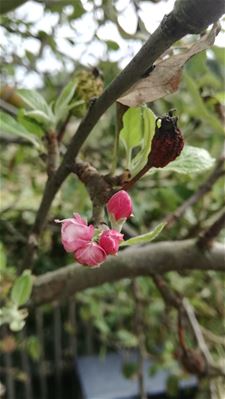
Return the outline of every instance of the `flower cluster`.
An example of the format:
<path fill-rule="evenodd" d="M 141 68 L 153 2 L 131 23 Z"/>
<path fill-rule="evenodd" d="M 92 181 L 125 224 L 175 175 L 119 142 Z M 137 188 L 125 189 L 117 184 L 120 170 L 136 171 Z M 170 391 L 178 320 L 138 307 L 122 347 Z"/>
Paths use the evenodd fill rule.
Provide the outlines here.
<path fill-rule="evenodd" d="M 72 218 L 61 220 L 56 220 L 57 223 L 62 223 L 61 232 L 61 239 L 65 250 L 73 254 L 77 262 L 83 265 L 90 266 L 98 266 L 103 263 L 108 255 L 116 255 L 118 251 L 120 243 L 123 239 L 123 234 L 120 233 L 123 224 L 132 213 L 132 203 L 128 193 L 122 190 L 113 195 L 107 203 L 107 209 L 112 228 L 112 229 L 109 228 L 101 232 L 92 225 L 87 225 L 87 223 L 79 214 L 75 214 Z"/>

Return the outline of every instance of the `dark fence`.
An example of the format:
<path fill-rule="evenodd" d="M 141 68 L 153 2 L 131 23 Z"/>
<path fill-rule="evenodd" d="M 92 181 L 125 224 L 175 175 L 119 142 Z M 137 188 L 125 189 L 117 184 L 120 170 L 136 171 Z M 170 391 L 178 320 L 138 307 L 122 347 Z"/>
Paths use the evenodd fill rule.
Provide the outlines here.
<path fill-rule="evenodd" d="M 74 360 L 77 355 L 77 342 L 78 326 L 76 314 L 76 303 L 74 297 L 66 303 L 62 304 L 55 303 L 51 305 L 44 306 L 37 308 L 30 312 L 26 325 L 21 332 L 17 334 L 17 344 L 16 348 L 12 350 L 6 346 L 1 352 L 2 358 L 0 367 L 1 381 L 6 387 L 6 399 L 59 399 L 66 398 L 64 390 L 69 390 L 70 394 L 74 392 L 75 395 L 67 397 L 79 398 L 79 385 L 76 379 L 74 368 Z M 87 325 L 83 325 L 81 320 L 79 334 L 83 334 L 83 338 L 86 343 L 84 346 L 87 353 L 91 353 L 90 351 L 93 346 L 91 342 L 91 336 L 87 329 Z M 30 337 L 35 337 L 36 347 L 32 351 L 40 352 L 36 360 L 28 353 L 32 350 L 26 347 Z M 13 334 L 6 328 L 1 328 L 1 339 L 4 343 Z"/>

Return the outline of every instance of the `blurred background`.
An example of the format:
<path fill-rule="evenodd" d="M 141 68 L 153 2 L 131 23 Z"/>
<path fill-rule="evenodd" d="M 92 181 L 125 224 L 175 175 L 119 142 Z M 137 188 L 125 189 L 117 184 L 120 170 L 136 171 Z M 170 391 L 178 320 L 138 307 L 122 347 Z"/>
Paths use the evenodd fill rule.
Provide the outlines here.
<path fill-rule="evenodd" d="M 85 398 L 89 399 L 156 398 L 224 399 L 223 380 L 217 377 L 214 388 L 217 396 L 212 396 L 210 382 L 204 379 L 199 381 L 180 365 L 177 352 L 176 310 L 167 308 L 152 279 L 139 277 L 133 281 L 127 279 L 81 292 L 68 300 L 29 309 L 25 327 L 20 332 L 13 332 L 6 326 L 1 327 L 0 341 L 2 397 L 10 399 L 40 399 Z M 76 76 L 85 87 L 79 96 L 86 102 L 108 85 L 132 58 L 161 21 L 164 15 L 172 10 L 174 1 L 168 0 L 137 1 L 133 0 L 46 0 L 28 1 L 11 12 L 8 0 L 2 0 L 2 8 L 5 12 L 0 16 L 1 69 L 0 107 L 6 113 L 17 120 L 31 132 L 39 142 L 43 142 L 43 126 L 25 119 L 17 89 L 36 89 L 50 103 L 55 100 L 65 85 Z M 1 123 L 0 136 L 1 150 L 1 226 L 1 303 L 6 303 L 8 293 L 19 272 L 26 252 L 27 235 L 31 228 L 40 202 L 46 177 L 44 154 L 26 138 L 7 132 Z M 218 159 L 223 145 L 225 56 L 224 51 L 224 19 L 222 28 L 213 47 L 193 57 L 185 66 L 185 75 L 178 91 L 149 105 L 156 115 L 161 115 L 176 107 L 180 127 L 188 144 L 206 149 L 212 158 Z M 207 169 L 197 174 L 188 173 L 158 172 L 144 178 L 132 192 L 135 217 L 129 221 L 125 232 L 127 236 L 145 233 L 175 210 L 188 198 L 193 195 L 212 170 Z M 170 286 L 188 297 L 195 310 L 211 352 L 218 363 L 225 357 L 224 328 L 220 320 L 224 318 L 224 278 L 221 273 L 195 271 L 190 274 L 167 273 L 166 279 Z M 87 218 L 91 218 L 91 203 L 84 185 L 71 175 L 57 195 L 51 210 L 47 227 L 43 233 L 34 268 L 36 274 L 42 274 L 72 263 L 72 257 L 65 253 L 60 242 L 59 227 L 53 223 L 55 218 L 62 219 L 76 211 Z M 215 220 L 224 208 L 224 182 L 220 178 L 200 201 L 188 209 L 171 229 L 161 233 L 159 240 L 175 240 L 195 237 Z M 112 159 L 115 131 L 115 109 L 111 107 L 101 119 L 82 148 L 80 157 L 91 162 L 101 173 L 108 173 Z M 68 143 L 85 112 L 81 107 L 72 115 L 63 134 L 61 152 L 65 152 Z M 191 35 L 176 43 L 176 47 L 184 48 L 197 39 Z M 123 168 L 124 149 L 121 145 L 119 166 Z M 220 241 L 224 241 L 224 231 L 219 236 Z M 144 382 L 144 392 L 139 392 Z M 190 346 L 193 340 L 189 336 Z"/>

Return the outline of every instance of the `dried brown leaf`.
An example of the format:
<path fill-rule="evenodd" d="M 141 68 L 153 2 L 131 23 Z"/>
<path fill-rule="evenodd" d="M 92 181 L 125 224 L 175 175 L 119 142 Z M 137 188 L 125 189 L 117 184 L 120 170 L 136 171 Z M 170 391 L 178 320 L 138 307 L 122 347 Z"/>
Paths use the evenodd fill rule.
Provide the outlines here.
<path fill-rule="evenodd" d="M 181 79 L 182 72 L 182 68 L 187 61 L 193 56 L 208 48 L 213 45 L 215 38 L 219 31 L 219 24 L 214 24 L 210 32 L 207 33 L 199 39 L 200 40 L 181 53 L 174 55 L 156 64 L 155 68 L 148 77 L 140 80 L 136 83 L 121 97 L 117 101 L 130 107 L 134 107 L 147 102 L 152 102 L 160 98 L 172 93 L 177 90 Z"/>

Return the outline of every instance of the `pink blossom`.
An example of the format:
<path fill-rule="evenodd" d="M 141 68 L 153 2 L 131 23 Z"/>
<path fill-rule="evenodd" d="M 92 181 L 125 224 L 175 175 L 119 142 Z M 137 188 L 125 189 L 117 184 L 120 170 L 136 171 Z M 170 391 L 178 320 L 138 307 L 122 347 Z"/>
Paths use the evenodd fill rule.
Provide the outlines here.
<path fill-rule="evenodd" d="M 107 230 L 102 233 L 99 240 L 99 244 L 105 251 L 108 256 L 110 254 L 115 255 L 118 251 L 120 242 L 123 240 L 123 234 L 119 233 L 118 231 L 114 230 L 110 229 L 112 230 Z"/>
<path fill-rule="evenodd" d="M 93 238 L 94 232 L 94 226 L 92 225 L 88 226 L 85 220 L 81 218 L 80 214 L 74 214 L 74 217 L 72 218 L 61 220 L 56 220 L 57 223 L 62 223 L 61 232 L 61 240 L 65 250 L 68 252 L 74 252 L 87 243 Z"/>
<path fill-rule="evenodd" d="M 106 258 L 106 253 L 102 247 L 95 242 L 87 242 L 74 253 L 75 258 L 80 264 L 88 266 L 97 266 L 101 264 Z"/>
<path fill-rule="evenodd" d="M 121 219 L 127 219 L 132 213 L 132 203 L 131 199 L 129 195 L 126 191 L 122 190 L 116 193 L 111 197 L 107 203 L 107 209 L 108 213 L 112 215 L 115 220 L 117 221 Z"/>

